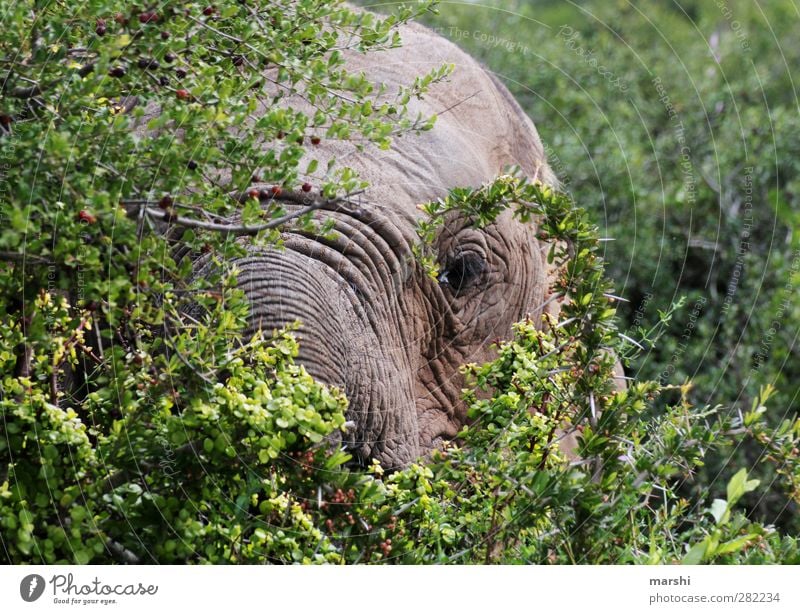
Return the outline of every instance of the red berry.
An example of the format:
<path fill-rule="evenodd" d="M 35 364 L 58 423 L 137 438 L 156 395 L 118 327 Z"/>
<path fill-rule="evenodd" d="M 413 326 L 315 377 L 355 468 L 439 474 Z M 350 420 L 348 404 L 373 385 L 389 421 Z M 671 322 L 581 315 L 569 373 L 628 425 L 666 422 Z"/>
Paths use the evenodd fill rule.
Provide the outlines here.
<path fill-rule="evenodd" d="M 280 195 L 282 191 L 281 187 L 276 185 L 271 187 L 271 191 L 272 195 L 276 197 L 280 196 Z"/>
<path fill-rule="evenodd" d="M 181 100 L 187 100 L 191 97 L 190 96 L 189 92 L 185 89 L 177 89 L 176 94 L 177 98 Z"/>
<path fill-rule="evenodd" d="M 158 15 L 153 12 L 144 12 L 139 15 L 139 19 L 140 23 L 144 24 L 153 23 L 158 21 Z"/>
<path fill-rule="evenodd" d="M 116 22 L 117 23 L 121 25 L 126 25 L 128 20 L 126 16 L 121 13 L 116 13 L 114 18 Z"/>
<path fill-rule="evenodd" d="M 0 125 L 1 125 L 5 128 L 9 128 L 12 122 L 12 117 L 8 115 L 4 114 L 0 115 Z"/>
<path fill-rule="evenodd" d="M 258 199 L 260 194 L 259 190 L 255 189 L 251 189 L 248 193 L 249 196 L 254 199 Z"/>
<path fill-rule="evenodd" d="M 97 221 L 95 216 L 89 212 L 85 210 L 81 210 L 78 214 L 78 219 L 82 222 L 89 224 L 93 224 Z"/>
<path fill-rule="evenodd" d="M 305 192 L 309 192 L 312 190 L 312 186 L 311 184 L 306 182 L 301 187 L 302 191 Z"/>
<path fill-rule="evenodd" d="M 321 141 L 320 137 L 316 136 L 310 138 L 310 140 L 313 145 L 319 145 Z"/>

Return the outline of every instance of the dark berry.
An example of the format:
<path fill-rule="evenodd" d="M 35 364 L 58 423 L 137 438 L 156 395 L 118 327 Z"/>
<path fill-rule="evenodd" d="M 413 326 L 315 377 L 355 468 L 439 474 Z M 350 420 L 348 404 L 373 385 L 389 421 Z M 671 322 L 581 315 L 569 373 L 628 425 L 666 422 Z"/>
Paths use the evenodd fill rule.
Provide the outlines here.
<path fill-rule="evenodd" d="M 203 9 L 203 15 L 208 16 L 212 16 L 210 15 L 214 14 L 216 9 L 212 6 L 209 6 Z"/>
<path fill-rule="evenodd" d="M 144 12 L 139 15 L 139 22 L 143 24 L 154 23 L 158 21 L 158 15 L 153 12 Z"/>
<path fill-rule="evenodd" d="M 312 145 L 319 145 L 321 141 L 320 137 L 316 136 L 312 137 L 311 136 L 310 142 L 311 140 Z"/>
<path fill-rule="evenodd" d="M 116 22 L 117 23 L 121 25 L 126 25 L 128 21 L 127 17 L 124 14 L 120 13 L 116 13 L 114 18 Z"/>
<path fill-rule="evenodd" d="M 138 67 L 142 69 L 154 69 L 152 70 L 158 69 L 159 65 L 155 59 L 149 58 L 143 58 L 138 59 Z"/>
<path fill-rule="evenodd" d="M 161 86 L 168 86 L 170 82 L 168 77 L 163 75 L 159 78 L 159 82 Z"/>
<path fill-rule="evenodd" d="M 0 115 L 0 125 L 1 125 L 5 128 L 9 128 L 12 122 L 12 120 L 11 116 L 5 114 L 1 114 L 3 115 Z"/>
<path fill-rule="evenodd" d="M 244 59 L 242 55 L 237 55 L 232 58 L 232 62 L 234 66 L 238 67 L 243 65 L 242 64 L 244 63 Z"/>
<path fill-rule="evenodd" d="M 186 70 L 182 68 L 178 68 L 175 72 L 176 76 L 181 79 L 186 77 L 188 75 L 187 74 Z"/>
<path fill-rule="evenodd" d="M 191 160 L 187 162 L 187 168 L 192 171 L 196 170 L 198 167 L 198 163 L 193 160 Z"/>
<path fill-rule="evenodd" d="M 311 184 L 306 182 L 301 187 L 302 191 L 305 192 L 309 192 L 312 190 L 312 186 Z"/>
<path fill-rule="evenodd" d="M 112 77 L 119 78 L 124 77 L 126 73 L 125 69 L 122 67 L 118 66 L 111 69 L 108 74 Z"/>
<path fill-rule="evenodd" d="M 260 190 L 259 195 L 259 199 L 262 200 L 266 200 L 270 198 L 270 194 L 271 193 L 266 190 Z"/>
<path fill-rule="evenodd" d="M 168 40 L 170 37 L 170 33 L 167 31 L 161 31 L 160 36 L 162 40 Z"/>
<path fill-rule="evenodd" d="M 164 55 L 164 61 L 168 63 L 171 63 L 175 61 L 176 57 L 177 56 L 173 53 L 169 52 Z"/>
<path fill-rule="evenodd" d="M 160 199 L 159 203 L 159 207 L 163 209 L 167 209 L 171 207 L 174 202 L 173 198 L 169 195 L 165 195 Z"/>

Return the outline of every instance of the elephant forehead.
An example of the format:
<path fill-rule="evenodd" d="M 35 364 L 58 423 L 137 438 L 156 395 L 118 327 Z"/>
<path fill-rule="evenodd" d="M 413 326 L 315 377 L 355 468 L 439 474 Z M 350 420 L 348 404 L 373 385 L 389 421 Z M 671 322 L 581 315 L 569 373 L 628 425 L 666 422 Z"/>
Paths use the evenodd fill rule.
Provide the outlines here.
<path fill-rule="evenodd" d="M 527 173 L 551 183 L 552 175 L 546 165 L 544 152 L 536 129 L 502 84 L 488 73 L 481 65 L 449 41 L 421 26 L 411 24 L 400 29 L 404 45 L 376 56 L 352 55 L 348 60 L 351 69 L 366 74 L 374 83 L 386 86 L 386 99 L 390 101 L 400 87 L 408 86 L 417 77 L 446 64 L 453 64 L 453 73 L 445 82 L 434 84 L 422 99 L 413 99 L 409 105 L 409 118 L 436 116 L 437 120 L 432 130 L 419 134 L 411 134 L 396 138 L 390 151 L 381 151 L 369 146 L 360 150 L 344 145 L 338 156 L 340 162 L 352 167 L 371 184 L 373 199 L 396 198 L 411 206 L 442 196 L 452 187 L 475 186 L 493 179 L 508 166 L 518 165 Z"/>
<path fill-rule="evenodd" d="M 432 131 L 411 138 L 388 151 L 359 152 L 356 156 L 340 161 L 354 168 L 369 184 L 368 195 L 369 200 L 382 203 L 391 203 L 398 207 L 411 207 L 444 196 L 449 189 L 460 186 L 474 186 L 492 179 L 501 169 L 479 144 L 476 135 L 441 121 Z"/>

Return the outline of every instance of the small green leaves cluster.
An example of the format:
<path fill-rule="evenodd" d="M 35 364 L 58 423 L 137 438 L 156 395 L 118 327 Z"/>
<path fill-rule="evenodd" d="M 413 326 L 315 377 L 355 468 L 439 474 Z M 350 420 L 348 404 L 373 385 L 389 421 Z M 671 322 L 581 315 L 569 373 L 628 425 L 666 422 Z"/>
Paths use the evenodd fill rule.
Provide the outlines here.
<path fill-rule="evenodd" d="M 615 299 L 604 273 L 597 231 L 569 197 L 511 174 L 424 206 L 419 252 L 434 267 L 433 239 L 447 216 L 464 216 L 483 227 L 506 213 L 534 226 L 541 240 L 549 242 L 560 316 L 518 323 L 489 364 L 465 366 L 470 421 L 456 440 L 420 463 L 390 474 L 377 465 L 359 469 L 338 442 L 348 426 L 342 392 L 317 383 L 294 361 L 299 348 L 291 330 L 246 338 L 248 305 L 223 266 L 207 279 L 195 279 L 191 261 L 177 257 L 171 229 L 164 234 L 142 210 L 149 207 L 200 221 L 216 221 L 234 211 L 250 224 L 281 215 L 277 199 L 230 199 L 258 174 L 261 183 L 289 189 L 303 173 L 298 162 L 316 138 L 368 138 L 382 147 L 393 134 L 429 126 L 428 120 L 407 117 L 405 105 L 448 72 L 446 67 L 412 84 L 389 103 L 360 75 L 347 74 L 342 65 L 343 46 L 369 52 L 397 44 L 394 28 L 415 11 L 382 18 L 352 11 L 339 2 L 163 3 L 154 10 L 111 0 L 55 7 L 34 1 L 0 3 L 2 72 L 0 152 L 8 164 L 0 208 L 0 552 L 8 563 L 549 563 L 800 562 L 798 539 L 741 514 L 741 503 L 761 488 L 748 475 L 769 470 L 796 503 L 800 497 L 800 422 L 788 420 L 775 430 L 765 420 L 766 389 L 749 411 L 691 406 L 688 386 L 660 413 L 653 409 L 659 383 L 634 381 L 621 391 L 613 371 L 614 356 L 631 355 L 630 343 L 616 328 Z M 710 453 L 727 454 L 745 440 L 762 448 L 757 465 L 736 468 L 723 502 L 692 483 Z M 181 233 L 181 244 L 218 264 L 241 252 L 241 245 L 196 226 Z M 345 168 L 316 175 L 321 162 L 304 170 L 328 199 L 358 188 L 361 180 Z M 304 95 L 316 110 L 310 114 L 279 104 L 287 95 Z M 567 435 L 575 440 L 572 454 L 563 442 Z"/>

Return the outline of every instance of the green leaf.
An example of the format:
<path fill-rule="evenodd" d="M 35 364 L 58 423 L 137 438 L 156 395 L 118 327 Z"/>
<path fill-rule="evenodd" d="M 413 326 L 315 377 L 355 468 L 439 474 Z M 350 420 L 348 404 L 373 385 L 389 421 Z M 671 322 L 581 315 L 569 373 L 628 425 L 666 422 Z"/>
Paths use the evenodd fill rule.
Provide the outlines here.
<path fill-rule="evenodd" d="M 732 506 L 745 494 L 752 491 L 759 486 L 760 480 L 747 480 L 747 471 L 743 468 L 732 477 L 727 486 L 727 494 L 728 504 Z"/>
<path fill-rule="evenodd" d="M 706 540 L 703 540 L 692 547 L 682 559 L 681 564 L 686 565 L 693 565 L 700 564 L 705 556 L 708 544 Z"/>
<path fill-rule="evenodd" d="M 716 552 L 717 555 L 732 553 L 736 552 L 744 548 L 759 537 L 757 534 L 749 534 L 721 544 L 717 547 Z"/>
<path fill-rule="evenodd" d="M 723 524 L 723 519 L 727 519 L 727 514 L 729 507 L 727 501 L 720 499 L 715 499 L 712 504 L 709 510 L 714 518 L 717 525 Z"/>

